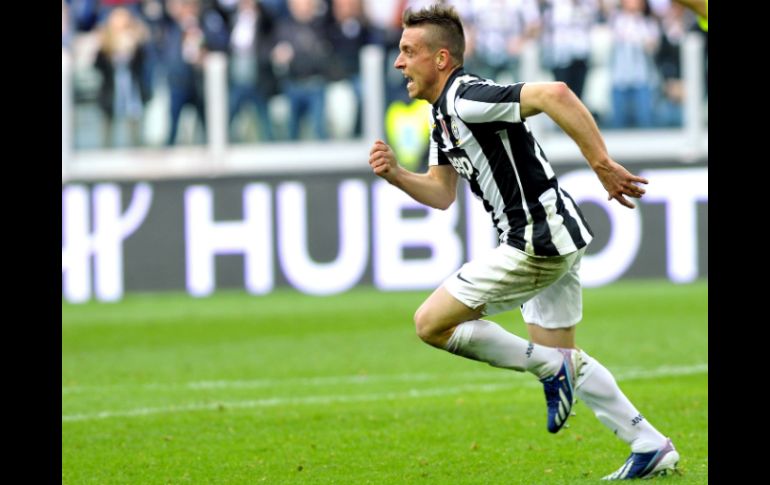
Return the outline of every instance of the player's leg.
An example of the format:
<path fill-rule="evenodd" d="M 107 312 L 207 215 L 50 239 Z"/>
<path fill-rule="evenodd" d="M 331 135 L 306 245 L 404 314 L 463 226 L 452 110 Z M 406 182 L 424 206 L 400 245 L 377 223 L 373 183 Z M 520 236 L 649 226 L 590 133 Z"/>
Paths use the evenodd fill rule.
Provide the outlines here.
<path fill-rule="evenodd" d="M 597 360 L 583 352 L 583 376 L 578 379 L 577 394 L 593 411 L 598 419 L 617 436 L 630 445 L 632 452 L 648 452 L 662 447 L 667 440 L 638 410 L 622 391 L 610 371 Z"/>
<path fill-rule="evenodd" d="M 583 364 L 582 355 L 575 347 L 575 326 L 582 316 L 581 290 L 577 272 L 580 260 L 585 250 L 582 249 L 571 254 L 562 276 L 520 306 L 531 341 L 536 344 L 560 349 L 564 356 L 562 363 L 556 371 L 549 376 L 540 379 L 543 384 L 547 407 L 547 427 L 550 432 L 558 432 L 565 424 L 572 413 L 572 407 L 576 400 L 576 387 Z"/>
<path fill-rule="evenodd" d="M 483 306 L 474 309 L 461 302 L 449 293 L 445 287 L 441 286 L 420 306 L 415 315 L 415 323 L 418 336 L 428 344 L 466 358 L 484 362 L 496 367 L 532 372 L 540 378 L 554 373 L 559 366 L 563 358 L 557 350 L 533 344 L 507 331 L 496 323 L 479 319 L 483 314 Z"/>
<path fill-rule="evenodd" d="M 479 319 L 482 315 L 508 310 L 517 307 L 549 284 L 559 279 L 571 266 L 572 256 L 549 258 L 534 258 L 507 245 L 503 245 L 468 263 L 454 274 L 421 305 L 415 315 L 416 332 L 426 343 L 464 357 L 486 362 L 493 366 L 523 371 L 529 371 L 542 378 L 552 375 L 561 367 L 564 358 L 560 351 L 533 344 L 522 338 L 512 334 L 496 323 Z"/>
<path fill-rule="evenodd" d="M 480 318 L 484 314 L 481 308 L 473 309 L 462 303 L 451 295 L 442 285 L 438 288 L 423 302 L 414 315 L 415 328 L 418 335 L 424 342 L 443 350 L 458 324 L 463 322 Z"/>
<path fill-rule="evenodd" d="M 654 454 L 658 452 L 668 456 L 667 461 L 678 460 L 678 455 L 669 441 L 647 421 L 621 390 L 611 373 L 599 362 L 581 349 L 579 353 L 580 367 L 575 387 L 575 394 L 591 408 L 599 420 L 619 437 L 630 445 L 635 464 L 625 463 L 626 471 L 618 470 L 624 478 L 647 476 L 656 467 L 652 466 L 645 472 L 642 464 L 650 465 L 655 457 L 659 460 L 663 458 Z M 582 317 L 582 291 L 578 273 L 580 262 L 579 257 L 568 273 L 556 283 L 522 305 L 522 312 L 532 341 L 541 345 L 575 348 L 575 327 Z M 669 462 L 656 463 L 664 469 L 674 468 Z"/>
<path fill-rule="evenodd" d="M 527 327 L 528 333 L 532 342 L 550 347 L 558 348 L 575 349 L 575 333 L 576 326 L 564 328 L 545 328 L 537 324 L 531 323 L 527 323 Z"/>
<path fill-rule="evenodd" d="M 655 427 L 651 425 L 623 393 L 613 376 L 600 362 L 581 349 L 580 353 L 581 367 L 576 381 L 575 394 L 591 408 L 599 420 L 619 437 L 630 445 L 633 452 L 648 452 L 665 446 L 666 438 Z M 569 329 L 547 329 L 535 324 L 527 323 L 531 341 L 537 344 L 551 347 L 574 348 L 574 326 Z"/>

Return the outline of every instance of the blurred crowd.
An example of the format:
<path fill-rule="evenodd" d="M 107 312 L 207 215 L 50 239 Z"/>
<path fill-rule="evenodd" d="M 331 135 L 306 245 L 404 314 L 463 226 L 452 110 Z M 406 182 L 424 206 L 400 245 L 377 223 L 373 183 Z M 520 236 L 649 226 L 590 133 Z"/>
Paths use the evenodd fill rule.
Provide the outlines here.
<path fill-rule="evenodd" d="M 405 8 L 421 8 L 435 1 L 392 0 L 62 0 L 62 46 L 73 55 L 76 118 L 87 106 L 97 107 L 101 135 L 99 146 L 137 146 L 156 144 L 205 143 L 206 119 L 203 68 L 207 55 L 218 51 L 227 56 L 229 134 L 231 143 L 350 137 L 361 135 L 361 83 L 359 54 L 364 45 L 375 44 L 385 48 L 385 103 L 407 99 L 402 75 L 392 67 L 401 33 L 400 17 Z M 582 98 L 592 74 L 606 80 L 609 109 L 594 113 L 603 128 L 681 127 L 683 90 L 679 50 L 686 32 L 699 32 L 707 40 L 707 34 L 699 29 L 693 13 L 670 0 L 451 0 L 467 26 L 466 70 L 503 82 L 520 81 L 522 54 L 529 45 L 535 45 L 540 68 L 548 79 L 563 80 Z M 189 117 L 193 130 L 189 137 L 180 136 L 180 120 Z"/>

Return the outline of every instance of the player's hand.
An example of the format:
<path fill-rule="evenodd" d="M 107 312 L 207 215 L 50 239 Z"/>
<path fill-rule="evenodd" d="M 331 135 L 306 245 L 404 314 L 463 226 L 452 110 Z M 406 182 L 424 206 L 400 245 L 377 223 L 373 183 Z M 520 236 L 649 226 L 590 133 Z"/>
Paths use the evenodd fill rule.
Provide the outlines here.
<path fill-rule="evenodd" d="M 610 159 L 608 166 L 598 171 L 597 174 L 601 182 L 608 193 L 608 201 L 614 199 L 624 206 L 630 208 L 636 207 L 631 201 L 625 198 L 625 196 L 639 199 L 644 195 L 645 189 L 638 184 L 647 184 L 648 180 L 642 177 L 638 176 L 632 174 L 621 165 Z"/>
<path fill-rule="evenodd" d="M 383 141 L 378 139 L 374 143 L 370 151 L 369 160 L 369 164 L 375 174 L 389 181 L 390 181 L 396 176 L 398 169 L 398 165 L 394 154 L 391 148 Z"/>

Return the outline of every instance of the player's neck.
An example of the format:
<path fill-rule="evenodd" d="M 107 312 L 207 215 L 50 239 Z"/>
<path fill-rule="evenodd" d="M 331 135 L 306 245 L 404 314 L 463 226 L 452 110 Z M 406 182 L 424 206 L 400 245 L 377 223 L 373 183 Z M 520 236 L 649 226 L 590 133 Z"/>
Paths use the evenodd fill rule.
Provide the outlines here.
<path fill-rule="evenodd" d="M 444 70 L 439 72 L 439 79 L 436 84 L 436 90 L 432 98 L 427 100 L 432 104 L 435 104 L 440 98 L 445 88 L 447 83 L 456 71 L 462 67 L 461 65 L 457 65 Z"/>

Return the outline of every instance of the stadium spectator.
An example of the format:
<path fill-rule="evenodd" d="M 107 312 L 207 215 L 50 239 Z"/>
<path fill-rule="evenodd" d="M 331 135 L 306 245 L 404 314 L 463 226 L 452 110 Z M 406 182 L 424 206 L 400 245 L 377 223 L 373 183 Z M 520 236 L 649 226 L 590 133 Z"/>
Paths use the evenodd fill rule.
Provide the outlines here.
<path fill-rule="evenodd" d="M 385 87 L 385 104 L 388 105 L 397 100 L 405 101 L 409 98 L 404 97 L 403 80 L 395 70 L 389 69 L 398 54 L 398 43 L 400 36 L 400 21 L 406 0 L 363 0 L 364 14 L 371 28 L 373 41 L 384 49 L 385 53 L 383 64 Z"/>
<path fill-rule="evenodd" d="M 143 0 L 141 4 L 141 13 L 139 16 L 147 27 L 149 31 L 149 37 L 144 47 L 145 56 L 143 74 L 143 83 L 148 91 L 147 96 L 152 99 L 155 95 L 155 87 L 164 80 L 160 77 L 164 74 L 162 63 L 163 30 L 168 15 L 165 6 L 165 2 L 161 0 Z"/>
<path fill-rule="evenodd" d="M 584 86 L 588 70 L 591 46 L 590 37 L 591 30 L 596 23 L 599 15 L 599 6 L 596 0 L 550 0 L 544 2 L 542 15 L 543 19 L 543 29 L 541 35 L 541 59 L 545 68 L 551 69 L 555 80 L 565 82 L 578 97 L 582 99 Z"/>
<path fill-rule="evenodd" d="M 682 117 L 684 90 L 684 85 L 681 75 L 681 48 L 686 30 L 685 8 L 680 3 L 671 3 L 668 9 L 664 11 L 661 20 L 661 29 L 662 33 L 660 45 L 656 54 L 655 59 L 660 79 L 660 84 L 656 106 L 656 126 L 665 127 L 677 127 L 682 125 Z"/>
<path fill-rule="evenodd" d="M 149 32 L 145 25 L 125 7 L 116 7 L 110 11 L 99 31 L 100 39 L 100 46 L 95 59 L 95 66 L 101 74 L 102 80 L 99 90 L 98 101 L 105 119 L 104 134 L 104 146 L 113 146 L 117 141 L 117 130 L 123 121 L 127 124 L 130 137 L 130 143 L 135 146 L 141 144 L 141 123 L 144 106 L 148 100 L 150 90 L 144 81 L 145 44 L 148 38 Z"/>
<path fill-rule="evenodd" d="M 363 15 L 361 0 L 332 0 L 332 7 L 333 21 L 328 33 L 333 50 L 329 76 L 332 81 L 346 80 L 352 88 L 356 98 L 355 119 L 353 126 L 353 135 L 360 136 L 362 127 L 361 114 L 362 97 L 360 67 L 360 53 L 362 48 L 371 41 L 369 27 Z"/>
<path fill-rule="evenodd" d="M 282 92 L 288 98 L 290 107 L 288 132 L 290 140 L 296 140 L 300 138 L 302 120 L 309 115 L 314 135 L 318 139 L 327 139 L 325 107 L 325 90 L 328 79 L 328 61 L 332 54 L 332 48 L 323 18 L 318 15 L 318 0 L 287 0 L 291 16 L 278 22 L 275 35 L 276 43 L 271 55 L 274 69 L 279 80 Z"/>
<path fill-rule="evenodd" d="M 482 77 L 495 78 L 502 76 L 510 80 L 518 79 L 519 73 L 520 56 L 526 44 L 536 39 L 541 27 L 540 15 L 536 0 L 479 0 L 471 3 L 471 12 L 473 27 L 475 52 L 474 57 L 478 71 Z"/>
<path fill-rule="evenodd" d="M 218 13 L 210 9 L 201 13 L 200 0 L 169 0 L 167 6 L 171 18 L 164 33 L 163 55 L 170 96 L 170 127 L 166 143 L 169 147 L 175 143 L 182 109 L 188 104 L 194 106 L 201 128 L 205 131 L 205 113 L 203 87 L 203 63 L 208 50 L 226 50 L 227 42 L 227 32 L 224 21 Z"/>
<path fill-rule="evenodd" d="M 251 104 L 256 109 L 262 140 L 273 140 L 274 136 L 268 101 L 278 91 L 270 60 L 270 52 L 273 46 L 272 36 L 274 24 L 271 14 L 262 7 L 261 2 L 254 0 L 239 0 L 231 17 L 229 75 L 230 82 L 229 103 L 229 120 L 231 139 L 241 141 L 234 129 L 233 123 L 237 115 L 246 105 Z"/>
<path fill-rule="evenodd" d="M 556 434 L 569 418 L 576 395 L 586 402 L 603 424 L 631 446 L 631 454 L 620 469 L 605 479 L 641 478 L 673 471 L 680 457 L 669 440 L 653 427 L 623 394 L 608 369 L 575 345 L 575 327 L 582 317 L 582 292 L 578 271 L 582 257 L 593 236 L 579 208 L 559 183 L 524 119 L 545 111 L 576 143 L 612 199 L 631 209 L 635 205 L 625 197 L 640 198 L 646 191 L 639 185 L 648 181 L 632 174 L 609 157 L 600 133 L 589 111 L 566 85 L 559 82 L 504 85 L 491 83 L 463 70 L 464 37 L 462 24 L 454 8 L 436 6 L 415 12 L 407 9 L 403 18 L 404 29 L 395 66 L 407 79 L 408 96 L 432 103 L 432 129 L 428 172 L 419 175 L 400 166 L 389 146 L 377 139 L 370 152 L 369 163 L 373 172 L 424 205 L 446 210 L 455 201 L 458 173 L 469 181 L 472 192 L 482 200 L 499 234 L 500 246 L 456 270 L 420 307 L 414 316 L 418 336 L 427 343 L 448 352 L 495 366 L 535 374 L 544 385 L 549 431 Z M 529 342 L 480 317 L 520 307 L 532 341 Z"/>
<path fill-rule="evenodd" d="M 652 14 L 647 0 L 621 0 L 621 9 L 613 13 L 610 19 L 613 42 L 610 64 L 612 84 L 612 128 L 641 127 L 652 127 L 654 122 L 654 92 L 658 78 L 654 58 L 660 42 L 660 29 Z"/>

